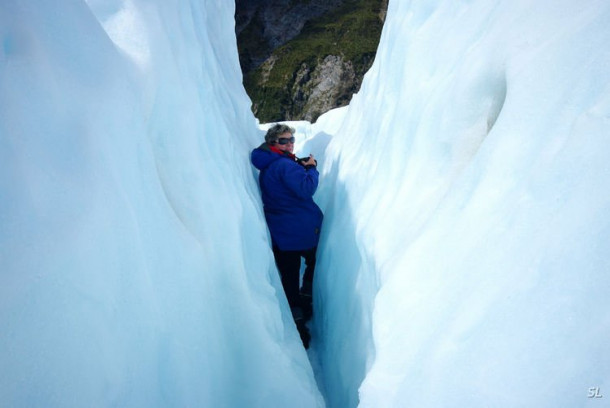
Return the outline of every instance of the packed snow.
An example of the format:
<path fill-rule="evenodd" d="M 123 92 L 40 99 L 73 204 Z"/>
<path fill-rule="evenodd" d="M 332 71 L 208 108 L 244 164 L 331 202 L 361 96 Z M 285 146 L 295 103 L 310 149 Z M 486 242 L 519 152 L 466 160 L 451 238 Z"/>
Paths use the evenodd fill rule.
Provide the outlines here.
<path fill-rule="evenodd" d="M 606 0 L 426 1 L 391 0 L 376 60 L 350 105 L 327 113 L 314 124 L 296 121 L 298 155 L 315 154 L 322 180 L 315 198 L 325 215 L 316 274 L 312 348 L 306 352 L 300 344 L 273 261 L 254 170 L 248 160 L 249 151 L 261 143 L 266 124 L 257 123 L 242 85 L 235 41 L 232 2 L 137 0 L 50 2 L 6 0 L 0 6 L 0 396 L 0 406 L 259 407 L 513 407 L 602 406 L 610 396 L 610 215 L 610 5 Z"/>

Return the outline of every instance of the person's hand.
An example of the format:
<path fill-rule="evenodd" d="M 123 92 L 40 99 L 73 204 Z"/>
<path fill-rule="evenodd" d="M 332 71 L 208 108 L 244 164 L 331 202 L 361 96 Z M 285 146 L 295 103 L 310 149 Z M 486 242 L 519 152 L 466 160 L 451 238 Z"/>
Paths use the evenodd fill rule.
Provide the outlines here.
<path fill-rule="evenodd" d="M 303 161 L 303 165 L 308 166 L 316 166 L 317 164 L 316 160 L 315 160 L 313 155 L 311 153 L 306 161 Z"/>

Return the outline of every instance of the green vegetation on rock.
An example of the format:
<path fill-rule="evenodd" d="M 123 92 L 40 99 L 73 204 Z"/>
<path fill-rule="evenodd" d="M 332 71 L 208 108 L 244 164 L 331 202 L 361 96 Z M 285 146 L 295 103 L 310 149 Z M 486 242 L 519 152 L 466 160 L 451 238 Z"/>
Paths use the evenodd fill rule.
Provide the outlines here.
<path fill-rule="evenodd" d="M 302 119 L 302 110 L 304 103 L 298 99 L 308 97 L 299 91 L 302 84 L 294 82 L 298 80 L 304 84 L 310 79 L 306 76 L 313 72 L 323 59 L 330 55 L 340 56 L 345 63 L 350 63 L 358 79 L 350 91 L 350 95 L 344 95 L 334 102 L 335 107 L 346 105 L 351 98 L 351 94 L 358 91 L 363 75 L 370 67 L 374 59 L 383 24 L 382 17 L 386 2 L 382 0 L 347 0 L 341 7 L 313 21 L 307 22 L 298 36 L 275 50 L 270 58 L 263 64 L 244 78 L 244 85 L 253 103 L 253 111 L 261 122 Z M 313 119 L 314 120 L 323 112 L 318 112 Z"/>

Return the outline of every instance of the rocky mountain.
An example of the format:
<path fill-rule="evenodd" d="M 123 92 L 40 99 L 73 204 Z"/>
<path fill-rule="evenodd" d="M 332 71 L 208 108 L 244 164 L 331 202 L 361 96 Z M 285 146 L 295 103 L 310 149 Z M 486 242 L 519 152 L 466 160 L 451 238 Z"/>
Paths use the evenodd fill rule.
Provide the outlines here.
<path fill-rule="evenodd" d="M 313 122 L 322 114 L 328 110 L 348 104 L 353 94 L 359 90 L 364 75 L 373 62 L 387 8 L 387 0 L 236 0 L 236 31 L 245 88 L 253 102 L 252 110 L 262 123 L 283 120 L 307 120 Z"/>

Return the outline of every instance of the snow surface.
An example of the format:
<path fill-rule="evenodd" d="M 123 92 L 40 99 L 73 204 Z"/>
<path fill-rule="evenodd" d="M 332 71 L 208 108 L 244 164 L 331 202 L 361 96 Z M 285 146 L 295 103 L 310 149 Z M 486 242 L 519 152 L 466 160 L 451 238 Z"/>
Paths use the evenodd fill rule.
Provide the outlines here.
<path fill-rule="evenodd" d="M 273 262 L 254 171 L 248 161 L 249 150 L 261 143 L 264 126 L 253 117 L 241 81 L 235 42 L 232 1 L 97 0 L 62 2 L 3 0 L 0 13 L 0 405 L 47 407 L 97 406 L 154 407 L 515 407 L 602 406 L 610 396 L 610 300 L 610 137 L 610 4 L 606 0 L 424 1 L 391 0 L 376 60 L 350 106 L 323 115 L 315 124 L 296 122 L 299 155 L 315 154 L 322 176 L 316 199 L 325 213 L 317 273 L 311 364 L 301 346 Z"/>

